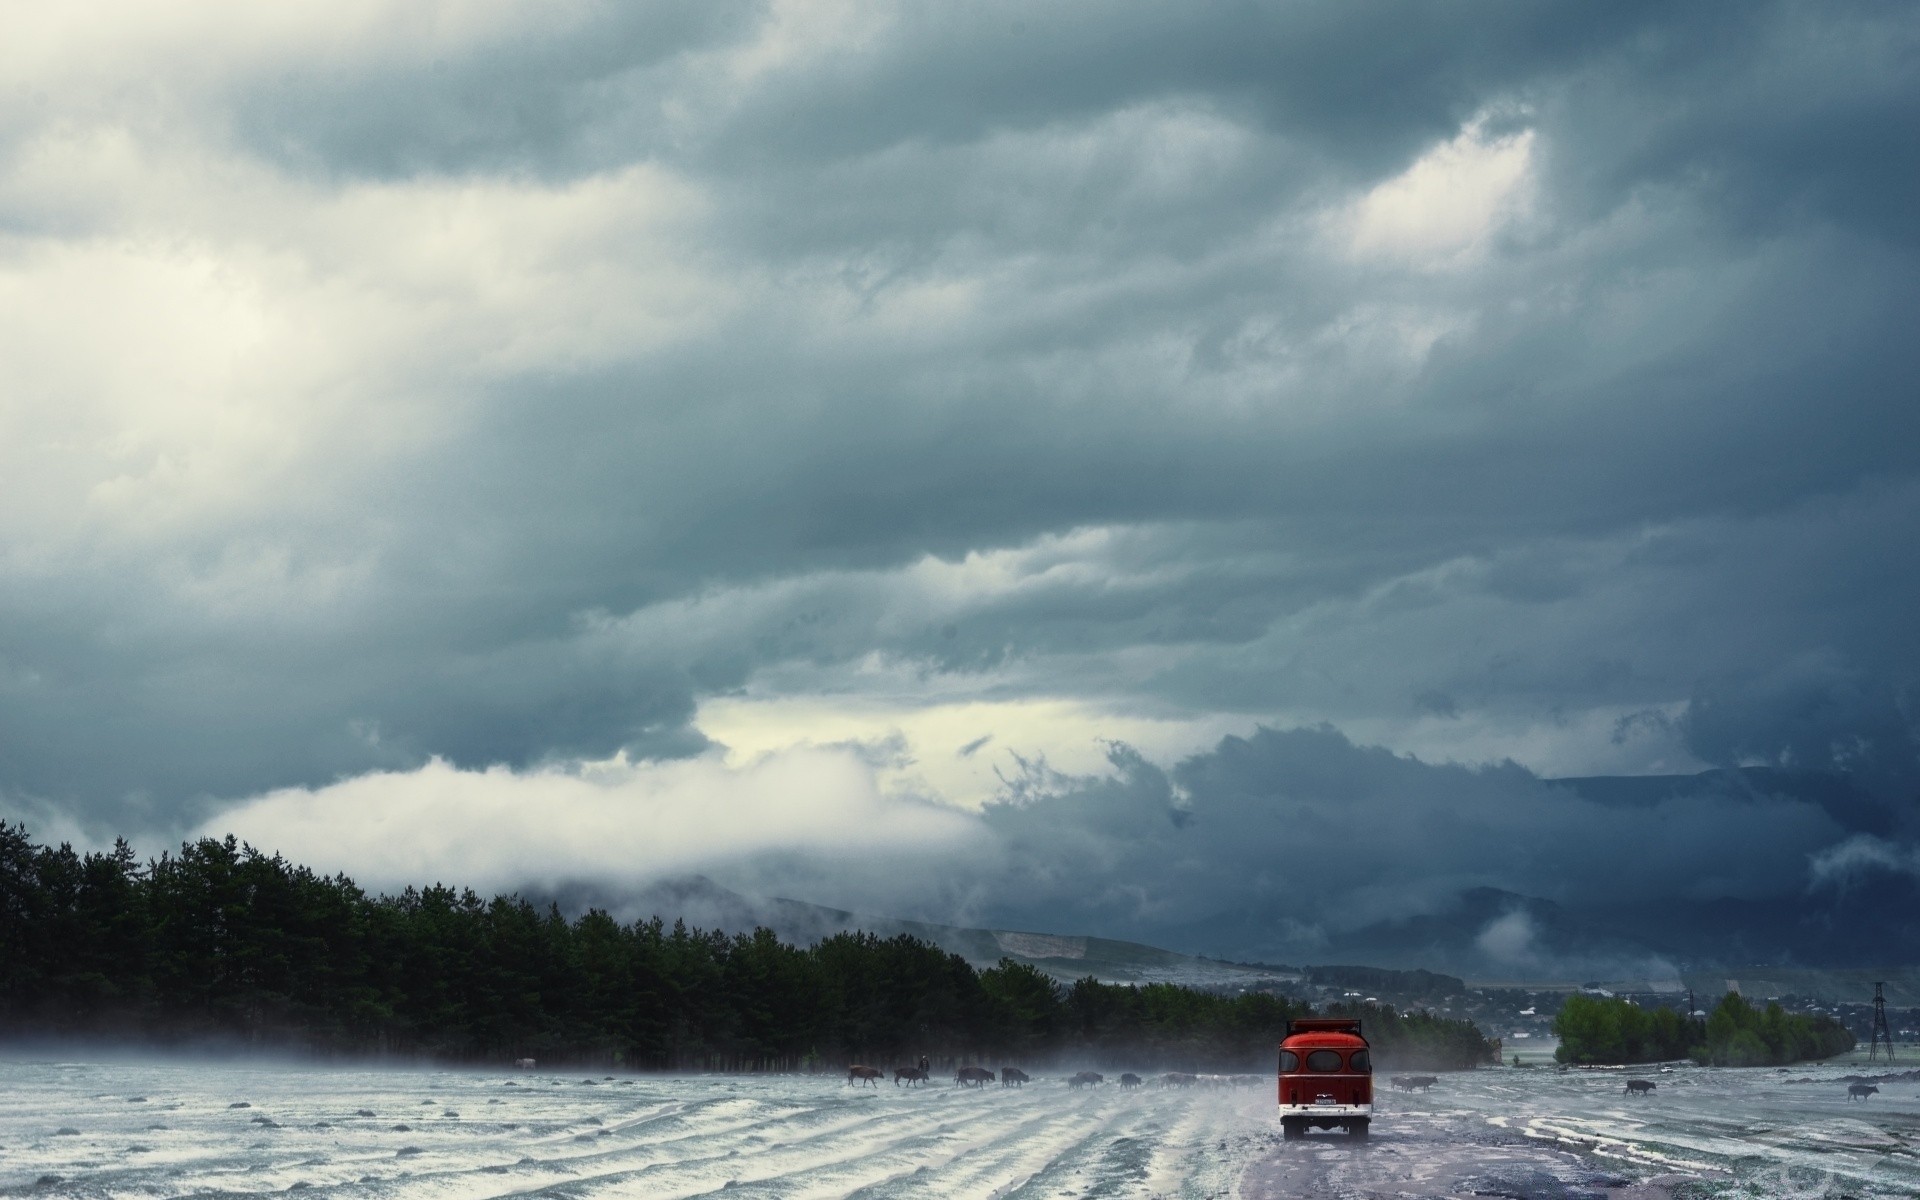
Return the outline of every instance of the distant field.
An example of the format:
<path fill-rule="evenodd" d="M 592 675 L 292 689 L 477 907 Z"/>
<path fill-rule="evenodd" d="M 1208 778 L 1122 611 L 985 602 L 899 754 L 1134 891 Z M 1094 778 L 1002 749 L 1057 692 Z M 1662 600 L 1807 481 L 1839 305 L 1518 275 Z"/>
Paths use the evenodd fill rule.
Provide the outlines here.
<path fill-rule="evenodd" d="M 1683 980 L 1701 996 L 1718 996 L 1728 990 L 1731 983 L 1738 983 L 1740 993 L 1749 999 L 1763 1001 L 1769 997 L 1794 995 L 1844 1003 L 1870 1003 L 1876 981 L 1885 981 L 1887 1003 L 1894 1008 L 1920 1007 L 1920 967 L 1870 967 L 1854 969 L 1807 969 L 1757 966 L 1685 973 Z"/>
<path fill-rule="evenodd" d="M 1893 1069 L 1900 1070 L 1920 1069 L 1920 1043 L 1902 1042 L 1894 1045 Z M 1826 1061 L 1830 1064 L 1869 1066 L 1869 1046 L 1863 1042 L 1852 1051 Z M 1887 1054 L 1883 1048 L 1876 1060 L 1871 1060 L 1875 1070 L 1888 1069 Z"/>

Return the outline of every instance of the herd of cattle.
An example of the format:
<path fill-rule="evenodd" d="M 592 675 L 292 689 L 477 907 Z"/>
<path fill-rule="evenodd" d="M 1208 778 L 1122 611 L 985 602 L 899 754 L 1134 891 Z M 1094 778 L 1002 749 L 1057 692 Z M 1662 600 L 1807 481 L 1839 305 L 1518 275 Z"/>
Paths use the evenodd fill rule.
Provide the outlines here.
<path fill-rule="evenodd" d="M 1262 1075 L 1208 1075 L 1171 1071 L 1153 1081 L 1165 1088 L 1220 1087 L 1256 1086 L 1269 1081 Z M 983 1087 L 997 1080 L 1002 1087 L 1018 1087 L 1032 1081 L 1032 1077 L 1016 1067 L 1002 1067 L 998 1073 L 983 1067 L 959 1067 L 954 1076 L 954 1086 Z M 891 1072 L 895 1086 L 914 1086 L 930 1082 L 930 1070 L 923 1059 L 922 1065 L 896 1067 Z M 854 1064 L 848 1068 L 848 1086 L 877 1086 L 890 1072 L 876 1067 Z M 1105 1075 L 1092 1071 L 1082 1071 L 1063 1079 L 1069 1088 L 1074 1090 L 1106 1083 Z M 1121 1089 L 1130 1090 L 1144 1086 L 1150 1081 L 1135 1073 L 1120 1074 L 1117 1081 Z"/>
<path fill-rule="evenodd" d="M 1853 1082 L 1848 1087 L 1847 1098 L 1849 1102 L 1857 1100 L 1864 1101 L 1870 1096 L 1879 1092 L 1879 1087 L 1862 1082 Z M 1624 1095 L 1646 1095 L 1656 1090 L 1657 1085 L 1651 1081 L 1640 1079 L 1628 1079 L 1625 1084 Z"/>

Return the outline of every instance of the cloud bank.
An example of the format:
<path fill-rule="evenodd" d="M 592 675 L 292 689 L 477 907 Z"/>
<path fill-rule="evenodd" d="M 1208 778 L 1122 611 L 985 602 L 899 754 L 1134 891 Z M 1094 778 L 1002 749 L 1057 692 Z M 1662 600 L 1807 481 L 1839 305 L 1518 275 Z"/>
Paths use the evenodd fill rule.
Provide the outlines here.
<path fill-rule="evenodd" d="M 549 894 L 581 887 L 612 898 L 699 872 L 753 894 L 797 896 L 876 915 L 1127 937 L 1233 957 L 1302 962 L 1375 944 L 1379 928 L 1458 918 L 1464 897 L 1505 896 L 1455 935 L 1479 962 L 1515 969 L 1587 969 L 1626 953 L 1593 936 L 1557 945 L 1538 908 L 1590 914 L 1623 904 L 1705 905 L 1793 898 L 1860 869 L 1912 870 L 1912 854 L 1850 825 L 1807 795 L 1695 784 L 1627 805 L 1540 777 L 1511 762 L 1479 767 L 1427 763 L 1318 728 L 1236 735 L 1164 769 L 1124 744 L 1109 745 L 1107 771 L 1075 777 L 1030 760 L 982 810 L 966 811 L 884 791 L 874 755 L 856 746 L 802 749 L 730 766 L 716 756 L 671 763 L 608 762 L 530 771 L 460 769 L 444 762 L 256 798 L 208 826 L 390 888 L 436 880 Z M 1436 941 L 1430 955 L 1462 954 Z"/>
<path fill-rule="evenodd" d="M 1629 2 L 1577 13 L 1506 2 L 1456 9 L 1319 0 L 1280 7 L 980 4 L 949 12 L 860 3 L 236 5 L 208 0 L 158 18 L 136 4 L 23 15 L 0 55 L 0 589 L 0 810 L 99 840 L 293 819 L 285 836 L 349 848 L 327 805 L 449 776 L 485 805 L 623 761 L 637 797 L 684 770 L 731 796 L 743 761 L 823 764 L 806 747 L 869 745 L 849 793 L 952 803 L 1023 866 L 1006 904 L 1134 922 L 1183 919 L 1217 897 L 1201 861 L 1215 853 L 1320 929 L 1319 902 L 1210 829 L 1274 839 L 1343 803 L 1396 831 L 1430 828 L 1449 849 L 1360 872 L 1348 900 L 1488 885 L 1589 895 L 1614 868 L 1571 860 L 1558 838 L 1611 855 L 1618 838 L 1537 778 L 1757 765 L 1846 771 L 1893 814 L 1873 836 L 1914 845 L 1920 568 L 1902 549 L 1920 526 L 1917 377 L 1920 20 L 1909 4 L 1775 0 L 1718 11 Z M 1825 830 L 1795 805 L 1755 808 L 1668 887 L 1797 888 Z M 821 799 L 763 820 L 810 856 L 841 810 Z M 1072 779 L 1021 810 L 988 801 L 1041 760 Z M 1056 844 L 1112 871 L 1084 895 L 1038 846 Z M 1329 726 L 1386 758 L 1261 731 Z M 1159 861 L 1139 846 L 1167 808 L 1190 815 Z M 1472 846 L 1505 833 L 1524 847 L 1502 868 Z M 660 829 L 692 864 L 720 845 Z M 1207 787 L 1265 798 L 1228 818 Z M 1133 744 L 1139 761 L 1103 762 L 1104 741 Z"/>
<path fill-rule="evenodd" d="M 960 813 L 878 793 L 871 771 L 849 753 L 798 749 L 733 770 L 710 758 L 655 764 L 610 761 L 521 772 L 502 767 L 465 771 L 437 758 L 414 770 L 369 774 L 317 789 L 288 789 L 265 794 L 225 813 L 205 834 L 231 833 L 258 847 L 297 849 L 300 860 L 325 870 L 347 871 L 368 884 L 395 889 L 434 881 L 496 891 L 540 889 L 584 879 L 638 885 L 697 871 L 722 871 L 774 855 L 852 862 L 910 852 L 968 853 L 978 833 Z"/>

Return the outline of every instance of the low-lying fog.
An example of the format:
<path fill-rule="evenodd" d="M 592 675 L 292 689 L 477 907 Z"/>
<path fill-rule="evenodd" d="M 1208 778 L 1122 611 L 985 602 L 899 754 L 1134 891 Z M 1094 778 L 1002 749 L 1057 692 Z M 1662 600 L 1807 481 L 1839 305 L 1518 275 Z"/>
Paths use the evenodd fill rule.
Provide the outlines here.
<path fill-rule="evenodd" d="M 925 1087 L 849 1087 L 843 1076 L 606 1076 L 603 1072 L 354 1070 L 184 1062 L 0 1061 L 0 1190 L 45 1195 L 161 1197 L 302 1190 L 339 1196 L 497 1196 L 564 1184 L 570 1196 L 813 1196 L 1257 1196 L 1259 1164 L 1290 1166 L 1334 1187 L 1372 1173 L 1418 1189 L 1420 1178 L 1475 1179 L 1505 1195 L 1570 1195 L 1621 1181 L 1674 1174 L 1702 1179 L 1712 1193 L 1747 1196 L 1822 1195 L 1831 1184 L 1854 1196 L 1911 1195 L 1920 1187 L 1920 1083 L 1888 1082 L 1864 1103 L 1847 1100 L 1842 1065 L 1775 1071 L 1639 1070 L 1659 1086 L 1649 1098 L 1624 1096 L 1625 1073 L 1498 1069 L 1443 1076 L 1431 1091 L 1406 1095 L 1383 1086 L 1373 1141 L 1362 1148 L 1331 1134 L 1282 1145 L 1267 1082 L 1121 1090 L 1116 1063 L 1102 1086 L 1071 1090 L 1056 1071 L 1020 1089 L 961 1089 L 942 1077 Z"/>

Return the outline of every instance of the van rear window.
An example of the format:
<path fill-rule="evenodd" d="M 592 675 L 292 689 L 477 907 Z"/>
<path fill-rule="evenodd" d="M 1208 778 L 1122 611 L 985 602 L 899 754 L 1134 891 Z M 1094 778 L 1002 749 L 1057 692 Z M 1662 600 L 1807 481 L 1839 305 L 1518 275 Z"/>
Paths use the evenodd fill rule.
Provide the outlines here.
<path fill-rule="evenodd" d="M 1322 1072 L 1332 1072 L 1339 1071 L 1341 1066 L 1341 1056 L 1337 1051 L 1324 1049 L 1310 1052 L 1306 1059 L 1308 1070 Z"/>
<path fill-rule="evenodd" d="M 1351 1072 L 1370 1072 L 1370 1058 L 1367 1050 L 1362 1049 L 1352 1054 L 1349 1061 Z"/>
<path fill-rule="evenodd" d="M 1290 1073 L 1299 1071 L 1299 1057 L 1291 1050 L 1281 1050 L 1279 1057 L 1279 1070 L 1283 1073 Z"/>

